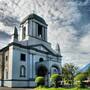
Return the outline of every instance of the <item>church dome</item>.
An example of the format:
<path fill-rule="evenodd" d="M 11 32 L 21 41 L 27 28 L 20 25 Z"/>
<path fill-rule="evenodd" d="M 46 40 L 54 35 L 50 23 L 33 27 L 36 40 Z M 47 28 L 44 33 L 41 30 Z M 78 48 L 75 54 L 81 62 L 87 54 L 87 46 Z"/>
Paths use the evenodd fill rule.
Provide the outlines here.
<path fill-rule="evenodd" d="M 23 19 L 24 20 L 20 23 L 23 24 L 26 20 L 35 19 L 40 22 L 46 25 L 47 25 L 44 19 L 41 17 L 35 14 L 31 14 L 29 15 Z"/>

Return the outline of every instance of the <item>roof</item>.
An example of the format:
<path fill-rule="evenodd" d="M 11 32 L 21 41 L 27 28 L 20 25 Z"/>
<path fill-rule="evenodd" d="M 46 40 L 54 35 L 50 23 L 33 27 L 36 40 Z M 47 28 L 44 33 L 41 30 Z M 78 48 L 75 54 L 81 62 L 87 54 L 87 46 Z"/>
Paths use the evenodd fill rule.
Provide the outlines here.
<path fill-rule="evenodd" d="M 47 25 L 44 19 L 41 17 L 35 14 L 31 14 L 29 15 L 23 19 L 24 20 L 20 23 L 23 24 L 26 20 L 35 19 L 40 22 L 46 25 Z"/>
<path fill-rule="evenodd" d="M 10 45 L 11 46 L 14 45 L 20 47 L 21 48 L 30 49 L 42 52 L 43 53 L 42 51 L 38 50 L 35 48 L 34 49 L 34 45 L 29 46 L 24 46 L 20 44 L 13 42 L 9 44 L 5 47 L 1 49 L 0 48 L 0 52 L 4 52 L 3 51 L 8 49 Z M 51 52 L 48 48 L 41 44 L 37 44 L 39 45 L 35 45 L 36 46 L 40 45 L 45 47 L 50 53 L 51 54 L 55 56 L 57 56 L 62 57 L 62 56 L 57 54 L 52 51 Z"/>
<path fill-rule="evenodd" d="M 31 45 L 31 47 L 43 46 L 44 48 L 54 55 L 62 57 L 61 54 L 59 54 L 50 47 L 49 48 L 45 46 L 42 44 L 37 44 L 35 45 Z"/>

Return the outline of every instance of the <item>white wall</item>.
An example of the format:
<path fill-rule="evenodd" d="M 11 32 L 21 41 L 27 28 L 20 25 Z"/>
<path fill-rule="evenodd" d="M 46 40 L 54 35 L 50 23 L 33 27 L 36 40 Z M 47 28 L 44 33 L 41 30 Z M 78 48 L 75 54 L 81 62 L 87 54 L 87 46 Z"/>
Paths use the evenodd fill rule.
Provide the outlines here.
<path fill-rule="evenodd" d="M 12 80 L 12 66 L 13 60 L 12 62 L 13 58 L 13 46 L 10 46 L 9 48 L 9 52 L 8 65 L 8 79 L 7 80 L 8 80 L 10 81 L 6 81 L 6 78 L 5 77 L 4 86 L 12 87 L 10 86 L 12 86 L 12 82 L 10 80 Z M 4 72 L 4 74 L 5 74 L 5 73 Z"/>
<path fill-rule="evenodd" d="M 12 81 L 12 87 L 29 87 L 28 82 L 29 81 Z"/>
<path fill-rule="evenodd" d="M 45 54 L 31 50 L 24 49 L 16 46 L 14 46 L 9 48 L 10 49 L 9 52 L 9 61 L 10 59 L 9 66 L 9 79 L 15 79 L 18 81 L 11 81 L 13 82 L 9 81 L 5 81 L 5 85 L 4 83 L 5 86 L 13 87 L 17 86 L 15 87 L 26 87 L 31 85 L 32 87 L 35 86 L 35 82 L 33 81 L 29 82 L 31 81 L 24 81 L 26 80 L 35 79 L 36 75 L 36 62 L 39 62 L 39 59 L 42 58 L 47 62 L 44 62 L 44 63 L 49 70 L 50 71 L 51 66 L 55 64 L 59 65 L 60 67 L 60 63 L 58 62 L 56 62 L 57 59 L 58 58 L 51 55 L 48 55 L 48 58 L 47 55 L 48 54 Z M 20 66 L 23 65 L 26 67 L 26 77 L 20 77 Z M 21 61 L 20 58 L 20 54 L 22 53 L 26 54 L 26 61 Z M 54 60 L 52 61 L 50 61 L 50 59 Z M 22 82 L 20 81 L 21 79 L 22 81 Z M 47 61 L 48 59 L 49 61 Z M 55 60 L 55 63 L 54 61 Z"/>
<path fill-rule="evenodd" d="M 14 76 L 11 78 L 16 79 L 21 79 L 19 80 L 25 79 L 26 81 L 27 77 L 27 53 L 25 49 L 21 49 L 17 47 L 14 46 L 13 57 L 13 67 L 12 74 L 13 72 L 12 76 Z M 23 65 L 24 65 L 26 69 L 26 77 L 20 77 L 20 66 Z M 26 56 L 26 61 L 21 61 L 20 58 L 21 53 L 25 54 Z"/>

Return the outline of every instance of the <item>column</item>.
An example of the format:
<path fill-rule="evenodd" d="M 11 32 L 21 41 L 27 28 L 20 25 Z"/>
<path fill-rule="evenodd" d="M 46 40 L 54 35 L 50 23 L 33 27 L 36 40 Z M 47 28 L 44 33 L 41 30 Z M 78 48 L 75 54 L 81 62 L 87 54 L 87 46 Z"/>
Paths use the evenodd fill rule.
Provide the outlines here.
<path fill-rule="evenodd" d="M 43 26 L 42 29 L 42 39 L 45 40 L 45 31 Z"/>

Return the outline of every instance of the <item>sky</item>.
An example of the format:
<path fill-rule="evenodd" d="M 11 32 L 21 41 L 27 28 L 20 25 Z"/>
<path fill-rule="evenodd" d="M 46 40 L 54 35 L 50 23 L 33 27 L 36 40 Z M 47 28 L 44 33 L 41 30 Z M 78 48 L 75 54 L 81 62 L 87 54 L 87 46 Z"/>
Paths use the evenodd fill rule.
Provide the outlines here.
<path fill-rule="evenodd" d="M 88 63 L 90 63 L 90 0 L 0 0 L 0 48 L 4 47 L 5 46 L 9 43 L 10 39 L 10 37 L 13 32 L 14 26 L 19 27 L 21 20 L 22 22 L 22 19 L 33 12 L 40 16 L 44 18 L 48 25 L 48 41 L 51 42 L 53 48 L 55 48 L 57 43 L 59 43 L 61 51 L 62 56 L 62 64 L 68 63 L 72 63 L 79 66 L 82 66 Z M 17 29 L 20 30 L 19 28 Z"/>

